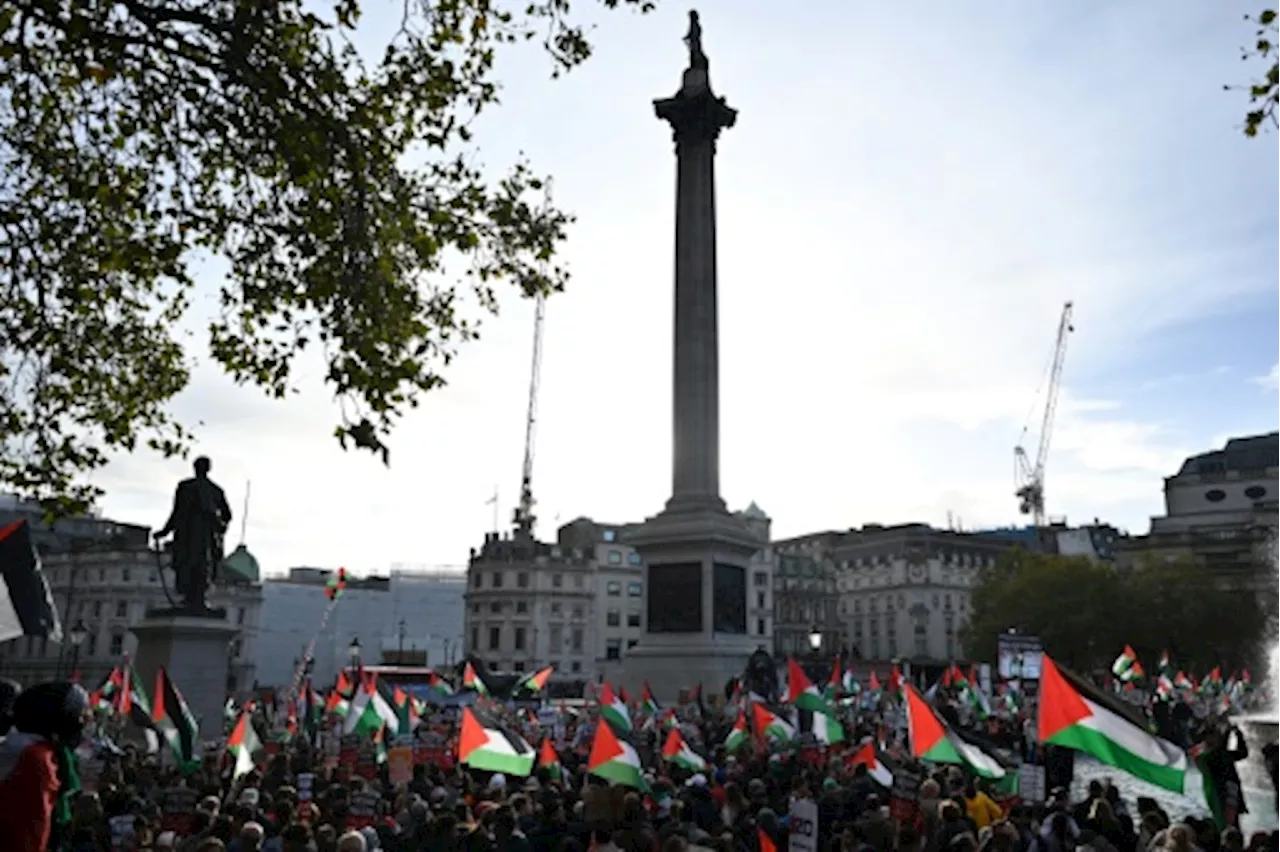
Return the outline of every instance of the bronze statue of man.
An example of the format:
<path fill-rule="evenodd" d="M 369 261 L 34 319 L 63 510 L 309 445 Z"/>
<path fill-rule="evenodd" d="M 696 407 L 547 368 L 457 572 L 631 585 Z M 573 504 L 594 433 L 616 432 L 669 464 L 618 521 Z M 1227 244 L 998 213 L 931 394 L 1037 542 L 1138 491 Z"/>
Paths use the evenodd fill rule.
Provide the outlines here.
<path fill-rule="evenodd" d="M 175 585 L 184 609 L 195 612 L 207 611 L 206 598 L 207 589 L 224 557 L 224 535 L 232 516 L 223 490 L 209 478 L 210 460 L 202 456 L 194 461 L 194 477 L 181 481 L 176 488 L 173 507 L 166 525 L 153 535 L 157 542 L 172 533 L 171 565 L 175 578 Z"/>
<path fill-rule="evenodd" d="M 708 60 L 702 48 L 702 29 L 697 11 L 691 10 L 689 14 L 689 30 L 684 40 L 689 52 L 689 67 L 693 69 L 708 70 Z"/>

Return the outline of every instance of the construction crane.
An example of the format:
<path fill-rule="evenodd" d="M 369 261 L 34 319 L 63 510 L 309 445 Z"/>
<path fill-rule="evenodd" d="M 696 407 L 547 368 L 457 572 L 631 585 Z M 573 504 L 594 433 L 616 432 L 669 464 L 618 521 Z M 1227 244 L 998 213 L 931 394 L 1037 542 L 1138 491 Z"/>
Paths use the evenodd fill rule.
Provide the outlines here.
<path fill-rule="evenodd" d="M 534 501 L 532 491 L 532 478 L 535 441 L 545 305 L 545 297 L 540 293 L 536 298 L 532 357 L 527 410 L 524 452 L 519 500 L 513 514 L 513 518 L 517 535 L 531 538 L 536 518 L 533 513 Z"/>
<path fill-rule="evenodd" d="M 1014 450 L 1016 492 L 1021 514 L 1032 515 L 1036 528 L 1045 526 L 1045 467 L 1051 440 L 1067 345 L 1068 335 L 1075 330 L 1072 322 L 1073 302 L 1067 301 L 1063 307 L 1048 375 L 1046 396 L 1034 465 L 1030 459 L 1024 445 L 1027 441 L 1030 418 L 1024 426 L 1017 445 Z"/>
<path fill-rule="evenodd" d="M 540 291 L 535 300 L 534 328 L 526 420 L 526 428 L 519 500 L 513 514 L 516 536 L 526 538 L 532 538 L 536 518 L 532 511 L 535 504 L 532 491 L 532 481 L 541 366 L 545 302 L 545 295 Z M 551 187 L 548 181 L 545 191 L 544 214 L 551 213 Z"/>

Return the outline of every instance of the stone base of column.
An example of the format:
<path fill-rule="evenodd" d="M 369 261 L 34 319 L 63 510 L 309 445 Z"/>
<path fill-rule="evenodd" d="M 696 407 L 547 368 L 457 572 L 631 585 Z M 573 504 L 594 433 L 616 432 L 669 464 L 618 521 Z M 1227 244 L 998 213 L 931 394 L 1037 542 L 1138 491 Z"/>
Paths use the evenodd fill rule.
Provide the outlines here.
<path fill-rule="evenodd" d="M 647 521 L 626 539 L 645 561 L 645 633 L 623 659 L 602 672 L 625 686 L 630 694 L 639 696 L 646 682 L 660 703 L 672 704 L 681 692 L 701 684 L 704 694 L 722 691 L 728 679 L 743 675 L 749 657 L 767 640 L 751 634 L 747 615 L 751 557 L 766 544 L 753 536 L 744 521 L 726 511 L 688 501 L 683 510 L 674 508 L 684 502 L 673 498 L 665 511 Z M 740 572 L 740 584 L 728 583 L 729 593 L 716 582 L 717 572 Z M 679 609 L 691 624 L 671 624 L 671 612 Z M 701 606 L 688 605 L 696 596 Z"/>
<path fill-rule="evenodd" d="M 657 701 L 664 706 L 674 706 L 682 690 L 687 691 L 701 684 L 704 695 L 721 694 L 730 678 L 743 676 L 749 657 L 760 647 L 754 636 L 720 636 L 713 640 L 673 636 L 660 637 L 650 636 L 628 652 L 624 660 L 617 664 L 615 681 L 625 687 L 630 695 L 639 697 L 646 682 Z"/>
<path fill-rule="evenodd" d="M 220 740 L 224 733 L 224 714 L 229 666 L 228 648 L 240 629 L 221 618 L 152 610 L 131 631 L 139 640 L 134 664 L 148 692 L 153 692 L 157 670 L 162 666 L 172 678 L 199 724 L 201 741 Z"/>

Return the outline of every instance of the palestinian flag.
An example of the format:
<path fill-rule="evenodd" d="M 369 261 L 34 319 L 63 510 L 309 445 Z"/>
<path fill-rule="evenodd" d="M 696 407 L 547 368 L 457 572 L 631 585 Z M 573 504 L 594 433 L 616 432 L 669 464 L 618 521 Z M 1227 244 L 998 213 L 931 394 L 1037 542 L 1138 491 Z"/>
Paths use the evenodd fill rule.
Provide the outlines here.
<path fill-rule="evenodd" d="M 350 700 L 353 696 L 356 690 L 356 682 L 351 679 L 345 669 L 339 671 L 334 690 L 338 694 L 344 698 Z"/>
<path fill-rule="evenodd" d="M 795 740 L 796 732 L 793 726 L 778 714 L 766 707 L 763 703 L 755 702 L 752 706 L 753 723 L 756 735 L 764 742 L 785 745 Z"/>
<path fill-rule="evenodd" d="M 546 666 L 523 681 L 522 686 L 526 689 L 533 692 L 540 692 L 545 688 L 554 670 L 554 666 Z"/>
<path fill-rule="evenodd" d="M 428 681 L 428 687 L 437 694 L 443 696 L 449 696 L 454 694 L 453 686 L 436 672 L 432 671 L 429 676 Z"/>
<path fill-rule="evenodd" d="M 420 715 L 417 704 L 413 697 L 397 686 L 393 693 L 393 702 L 397 717 L 397 731 L 403 734 L 408 734 L 417 729 L 420 724 Z"/>
<path fill-rule="evenodd" d="M 659 705 L 652 693 L 649 684 L 645 681 L 642 688 L 641 704 L 641 708 L 643 712 L 651 717 L 656 715 L 660 709 Z"/>
<path fill-rule="evenodd" d="M 254 769 L 259 756 L 265 751 L 252 723 L 249 712 L 243 711 L 240 716 L 227 742 L 226 749 L 227 753 L 233 756 L 232 783 Z"/>
<path fill-rule="evenodd" d="M 23 635 L 61 642 L 63 636 L 61 623 L 43 572 L 28 522 L 24 519 L 0 526 L 0 643 Z"/>
<path fill-rule="evenodd" d="M 677 765 L 690 772 L 703 772 L 707 766 L 706 761 L 692 750 L 685 741 L 678 728 L 672 728 L 669 733 L 662 749 L 663 760 Z"/>
<path fill-rule="evenodd" d="M 537 761 L 538 767 L 545 770 L 548 776 L 553 780 L 560 780 L 563 775 L 563 768 L 557 753 L 549 738 L 544 738 L 540 746 Z"/>
<path fill-rule="evenodd" d="M 1114 676 L 1123 681 L 1127 681 L 1133 678 L 1132 671 L 1133 667 L 1138 663 L 1138 656 L 1134 650 L 1130 645 L 1126 644 L 1121 653 L 1113 663 L 1111 670 Z"/>
<path fill-rule="evenodd" d="M 848 759 L 848 766 L 866 765 L 870 777 L 884 788 L 891 788 L 893 781 L 893 774 L 879 759 L 876 748 L 873 742 L 867 741 Z"/>
<path fill-rule="evenodd" d="M 177 686 L 168 675 L 165 667 L 159 667 L 156 674 L 155 698 L 152 709 L 152 720 L 156 729 L 170 745 L 182 773 L 187 774 L 199 768 L 200 758 L 196 749 L 199 736 L 199 724 L 190 710 Z"/>
<path fill-rule="evenodd" d="M 821 695 L 794 658 L 788 658 L 788 692 L 786 701 L 800 709 L 822 714 L 833 715 L 833 710 L 829 702 Z"/>
<path fill-rule="evenodd" d="M 471 708 L 464 708 L 458 747 L 459 762 L 472 768 L 514 776 L 527 776 L 532 772 L 536 756 L 534 749 L 519 735 L 491 719 L 482 710 L 479 714 Z"/>
<path fill-rule="evenodd" d="M 632 745 L 615 734 L 611 726 L 603 723 L 597 724 L 588 760 L 588 773 L 616 784 L 644 791 L 648 789 L 642 773 L 640 757 Z"/>
<path fill-rule="evenodd" d="M 1162 675 L 1172 671 L 1171 658 L 1167 649 L 1161 653 L 1158 662 L 1158 670 Z"/>
<path fill-rule="evenodd" d="M 610 685 L 605 681 L 597 700 L 601 717 L 621 733 L 631 732 L 632 725 L 626 703 L 615 695 Z"/>
<path fill-rule="evenodd" d="M 365 676 L 363 684 L 352 700 L 344 724 L 344 734 L 354 734 L 372 737 L 383 725 L 387 726 L 391 735 L 396 735 L 399 731 L 399 721 L 395 710 L 378 689 L 376 674 Z"/>
<path fill-rule="evenodd" d="M 112 697 L 117 716 L 129 720 L 144 730 L 154 730 L 154 724 L 152 720 L 151 702 L 135 668 L 127 660 L 118 670 L 120 678 L 117 687 Z"/>
<path fill-rule="evenodd" d="M 325 711 L 329 714 L 343 718 L 348 717 L 350 706 L 350 702 L 336 689 L 331 692 L 328 700 L 325 705 Z"/>
<path fill-rule="evenodd" d="M 778 852 L 777 845 L 771 836 L 761 828 L 757 828 L 757 840 L 758 852 Z"/>
<path fill-rule="evenodd" d="M 835 717 L 822 712 L 801 710 L 799 713 L 801 729 L 810 732 L 823 745 L 834 745 L 845 741 L 845 733 L 843 727 Z"/>
<path fill-rule="evenodd" d="M 483 696 L 489 693 L 487 688 L 476 672 L 471 662 L 467 661 L 464 667 L 462 683 L 463 688 L 471 689 Z"/>
<path fill-rule="evenodd" d="M 326 584 L 325 590 L 325 594 L 328 600 L 332 602 L 341 596 L 346 589 L 347 585 L 347 578 L 345 568 L 338 568 L 336 575 L 330 577 Z"/>
<path fill-rule="evenodd" d="M 1077 676 L 1059 667 L 1046 654 L 1042 659 L 1038 719 L 1038 740 L 1084 752 L 1105 763 L 1162 788 L 1178 793 L 1183 793 L 1188 758 L 1180 748 L 1147 732 L 1144 725 L 1122 703 L 1102 694 Z"/>
<path fill-rule="evenodd" d="M 379 766 L 383 764 L 387 761 L 387 750 L 386 745 L 387 727 L 384 723 L 374 735 L 373 740 L 375 764 Z"/>
<path fill-rule="evenodd" d="M 745 711 L 740 710 L 735 723 L 725 740 L 724 747 L 728 753 L 733 753 L 746 744 L 749 736 L 748 726 Z"/>
<path fill-rule="evenodd" d="M 913 685 L 905 684 L 909 739 L 912 756 L 921 760 L 965 766 L 979 776 L 990 779 L 999 779 L 1005 776 L 1005 769 L 999 762 L 976 746 L 964 740 L 947 726 L 920 695 Z"/>
<path fill-rule="evenodd" d="M 839 696 L 841 692 L 842 682 L 842 670 L 840 658 L 837 656 L 834 662 L 833 669 L 826 686 L 824 690 L 824 698 L 829 702 L 834 702 Z"/>

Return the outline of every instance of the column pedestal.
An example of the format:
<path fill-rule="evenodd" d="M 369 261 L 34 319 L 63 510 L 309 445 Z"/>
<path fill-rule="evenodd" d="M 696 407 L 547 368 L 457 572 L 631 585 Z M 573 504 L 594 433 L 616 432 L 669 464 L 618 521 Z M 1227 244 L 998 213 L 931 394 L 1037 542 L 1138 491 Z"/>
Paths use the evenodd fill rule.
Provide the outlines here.
<path fill-rule="evenodd" d="M 201 741 L 219 740 L 224 734 L 224 715 L 229 667 L 228 648 L 240 629 L 221 618 L 186 614 L 176 611 L 154 610 L 130 630 L 139 640 L 134 664 L 148 693 L 153 692 L 157 670 L 162 666 L 172 678 L 199 724 Z"/>
<path fill-rule="evenodd" d="M 644 560 L 646 580 L 644 586 L 645 632 L 640 642 L 625 655 L 620 679 L 632 695 L 639 695 L 646 681 L 659 703 L 673 704 L 681 690 L 701 685 L 705 693 L 721 691 L 729 679 L 743 674 L 748 659 L 763 639 L 750 633 L 747 611 L 750 563 L 762 543 L 753 537 L 742 519 L 723 511 L 705 510 L 694 512 L 665 512 L 650 519 L 627 540 Z"/>

